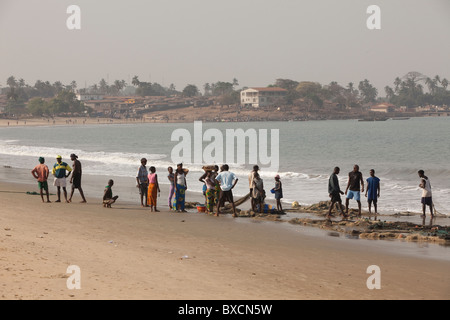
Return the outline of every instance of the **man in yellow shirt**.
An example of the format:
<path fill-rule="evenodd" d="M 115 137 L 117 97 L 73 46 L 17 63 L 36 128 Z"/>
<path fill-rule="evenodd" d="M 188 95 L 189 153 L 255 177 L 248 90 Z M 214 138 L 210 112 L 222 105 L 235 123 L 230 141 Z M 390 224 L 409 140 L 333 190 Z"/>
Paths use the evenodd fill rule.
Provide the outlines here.
<path fill-rule="evenodd" d="M 61 188 L 63 189 L 64 195 L 66 202 L 69 202 L 67 198 L 66 182 L 66 178 L 70 176 L 72 169 L 67 163 L 63 162 L 62 163 L 62 158 L 61 156 L 57 156 L 56 161 L 57 159 L 57 163 L 54 164 L 53 168 L 52 173 L 55 177 L 54 184 L 57 188 L 57 194 L 58 200 L 54 202 L 61 202 L 60 198 L 61 192 Z M 65 173 L 68 172 L 68 174 Z"/>

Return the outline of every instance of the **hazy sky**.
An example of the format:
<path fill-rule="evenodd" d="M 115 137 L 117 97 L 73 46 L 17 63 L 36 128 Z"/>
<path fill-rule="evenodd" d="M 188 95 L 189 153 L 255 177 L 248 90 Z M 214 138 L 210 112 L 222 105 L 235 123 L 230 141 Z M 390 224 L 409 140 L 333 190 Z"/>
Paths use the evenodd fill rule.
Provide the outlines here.
<path fill-rule="evenodd" d="M 166 86 L 174 83 L 179 91 L 190 82 L 202 88 L 205 82 L 230 81 L 237 77 L 241 86 L 266 86 L 275 82 L 276 78 L 287 78 L 299 81 L 317 81 L 323 84 L 336 81 L 343 85 L 368 78 L 384 94 L 383 86 L 392 84 L 395 77 L 404 75 L 410 71 L 418 71 L 428 76 L 440 75 L 450 80 L 450 0 L 254 0 L 107 0 L 0 0 L 0 86 L 5 86 L 7 77 L 23 78 L 32 86 L 37 79 L 53 82 L 59 80 L 66 84 L 75 79 L 80 87 L 97 83 L 103 77 L 111 83 L 118 78 L 129 82 L 134 75 L 138 75 L 141 81 L 157 82 Z M 81 7 L 81 30 L 69 30 L 66 25 L 68 6 L 73 4 Z M 381 30 L 369 30 L 365 24 L 369 16 L 366 12 L 369 5 L 378 5 L 381 9 Z"/>

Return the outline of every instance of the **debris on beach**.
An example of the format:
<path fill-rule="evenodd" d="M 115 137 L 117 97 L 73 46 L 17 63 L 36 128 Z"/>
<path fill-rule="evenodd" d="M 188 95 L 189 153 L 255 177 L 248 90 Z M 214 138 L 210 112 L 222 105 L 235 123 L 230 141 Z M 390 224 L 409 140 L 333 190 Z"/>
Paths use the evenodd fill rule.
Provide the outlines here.
<path fill-rule="evenodd" d="M 431 226 L 427 225 L 418 225 L 414 223 L 402 221 L 395 222 L 383 221 L 372 221 L 367 219 L 353 220 L 332 221 L 319 219 L 303 218 L 296 218 L 289 220 L 289 223 L 317 227 L 323 229 L 346 234 L 363 239 L 371 239 L 375 240 L 382 239 L 397 239 L 411 241 L 421 241 L 441 243 L 445 243 L 450 242 L 450 227 L 435 225 Z"/>

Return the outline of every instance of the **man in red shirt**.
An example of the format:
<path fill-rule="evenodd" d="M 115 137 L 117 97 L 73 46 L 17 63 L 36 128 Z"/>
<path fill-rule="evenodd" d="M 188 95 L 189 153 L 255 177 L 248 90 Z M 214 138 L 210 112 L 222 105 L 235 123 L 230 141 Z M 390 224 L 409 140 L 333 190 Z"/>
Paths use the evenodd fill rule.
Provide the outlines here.
<path fill-rule="evenodd" d="M 45 190 L 46 191 L 47 203 L 50 203 L 49 196 L 48 185 L 47 181 L 49 174 L 49 170 L 47 166 L 46 164 L 45 166 L 45 160 L 42 156 L 39 159 L 40 164 L 35 167 L 31 172 L 34 178 L 38 180 L 38 186 L 40 190 L 40 194 L 42 199 L 42 202 L 45 202 L 44 199 L 43 191 Z"/>

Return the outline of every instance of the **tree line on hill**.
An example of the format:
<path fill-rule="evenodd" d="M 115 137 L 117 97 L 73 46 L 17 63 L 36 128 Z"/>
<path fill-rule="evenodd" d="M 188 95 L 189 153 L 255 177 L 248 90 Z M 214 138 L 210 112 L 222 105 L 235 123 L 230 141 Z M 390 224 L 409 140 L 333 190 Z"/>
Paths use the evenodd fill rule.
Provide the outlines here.
<path fill-rule="evenodd" d="M 267 87 L 279 87 L 287 90 L 285 105 L 305 105 L 309 111 L 321 110 L 327 100 L 342 109 L 356 109 L 378 102 L 389 102 L 396 106 L 405 106 L 411 108 L 426 105 L 450 106 L 450 100 L 449 81 L 437 75 L 432 78 L 426 76 L 418 72 L 410 72 L 404 76 L 395 78 L 392 86 L 384 87 L 385 97 L 379 97 L 379 92 L 366 78 L 357 84 L 350 82 L 345 87 L 334 81 L 327 85 L 309 81 L 299 81 L 288 79 L 278 79 Z M 65 86 L 61 81 L 57 81 L 52 84 L 48 81 L 37 80 L 33 86 L 28 85 L 23 78 L 17 80 L 13 75 L 6 80 L 7 87 L 2 89 L 2 93 L 7 95 L 7 103 L 5 111 L 10 114 L 31 113 L 35 115 L 54 115 L 64 113 L 70 113 L 74 114 L 89 113 L 90 109 L 76 99 L 75 92 L 77 85 L 76 80 Z M 240 92 L 248 87 L 238 88 L 239 84 L 238 80 L 234 78 L 231 82 L 221 81 L 203 84 L 203 94 L 195 84 L 187 84 L 182 91 L 178 91 L 174 84 L 165 87 L 156 82 L 152 83 L 139 80 L 138 76 L 134 76 L 130 85 L 123 80 L 115 80 L 111 85 L 104 79 L 88 88 L 81 88 L 77 92 L 115 96 L 125 95 L 152 96 L 171 96 L 175 95 L 187 97 L 212 97 L 219 103 L 226 105 L 240 104 Z"/>

